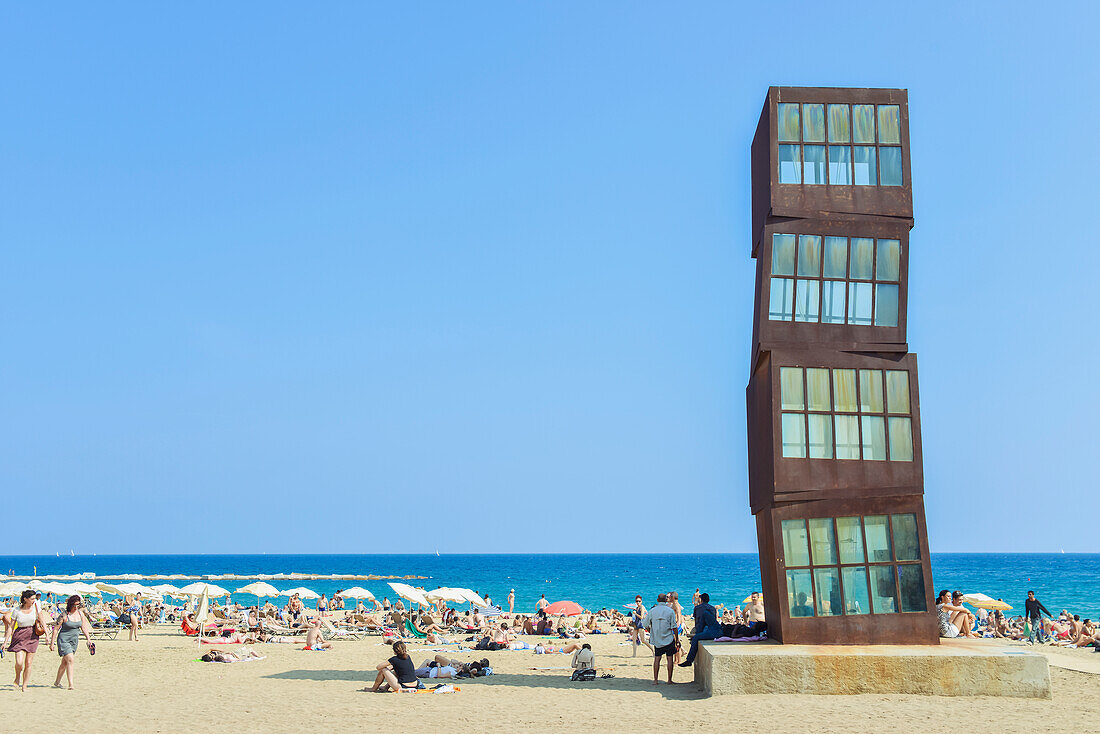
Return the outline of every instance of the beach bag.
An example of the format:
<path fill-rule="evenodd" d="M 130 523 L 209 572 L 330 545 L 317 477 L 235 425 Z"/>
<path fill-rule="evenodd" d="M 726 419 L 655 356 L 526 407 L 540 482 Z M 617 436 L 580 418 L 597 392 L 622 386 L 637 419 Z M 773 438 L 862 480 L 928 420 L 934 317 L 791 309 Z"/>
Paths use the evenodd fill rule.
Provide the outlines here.
<path fill-rule="evenodd" d="M 131 625 L 131 618 L 128 613 L 124 613 L 119 616 L 118 621 L 120 625 L 127 626 Z"/>
<path fill-rule="evenodd" d="M 46 634 L 46 630 L 40 619 L 41 612 L 37 602 L 35 604 L 35 618 L 33 628 L 34 633 L 37 637 L 41 637 Z"/>
<path fill-rule="evenodd" d="M 572 674 L 571 681 L 593 681 L 596 677 L 596 669 L 585 669 L 583 670 L 575 670 Z"/>

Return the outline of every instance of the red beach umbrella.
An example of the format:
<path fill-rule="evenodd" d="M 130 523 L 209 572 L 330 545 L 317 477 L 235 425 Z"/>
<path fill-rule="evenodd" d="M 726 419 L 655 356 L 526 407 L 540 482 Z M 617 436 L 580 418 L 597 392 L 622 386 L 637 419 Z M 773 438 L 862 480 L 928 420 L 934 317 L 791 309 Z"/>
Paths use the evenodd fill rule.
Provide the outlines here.
<path fill-rule="evenodd" d="M 549 615 L 565 614 L 567 616 L 574 616 L 583 614 L 584 610 L 577 604 L 571 601 L 564 600 L 552 603 L 545 608 L 545 612 Z"/>

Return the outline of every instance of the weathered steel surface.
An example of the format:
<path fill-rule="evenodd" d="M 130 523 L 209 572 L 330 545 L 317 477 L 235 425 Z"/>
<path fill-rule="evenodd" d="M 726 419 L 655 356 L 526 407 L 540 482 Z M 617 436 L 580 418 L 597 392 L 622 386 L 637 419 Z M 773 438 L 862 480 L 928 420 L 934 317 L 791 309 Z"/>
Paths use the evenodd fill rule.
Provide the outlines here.
<path fill-rule="evenodd" d="M 748 433 L 750 507 L 757 518 L 762 582 L 770 637 L 785 643 L 844 644 L 937 644 L 939 640 L 935 616 L 923 502 L 923 468 L 916 356 L 908 352 L 907 327 L 909 232 L 913 225 L 907 91 L 898 89 L 771 88 L 767 97 L 752 146 L 752 255 L 758 260 L 753 341 L 750 356 L 751 374 L 746 393 Z M 796 617 L 789 615 L 784 556 L 779 523 L 784 519 L 913 513 L 917 520 L 926 609 L 922 612 Z M 783 458 L 778 368 L 786 366 L 890 370 L 906 370 L 909 374 L 913 461 L 896 461 Z M 896 239 L 901 242 L 897 327 L 775 321 L 768 319 L 773 233 L 834 235 Z M 779 102 L 899 105 L 902 186 L 791 184 L 778 183 L 778 131 L 775 122 Z"/>

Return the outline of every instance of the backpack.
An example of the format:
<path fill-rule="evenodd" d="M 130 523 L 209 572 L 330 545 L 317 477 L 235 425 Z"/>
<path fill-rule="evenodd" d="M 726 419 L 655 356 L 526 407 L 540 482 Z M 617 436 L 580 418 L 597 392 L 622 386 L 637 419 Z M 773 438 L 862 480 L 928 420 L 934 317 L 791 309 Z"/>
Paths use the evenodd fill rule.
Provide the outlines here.
<path fill-rule="evenodd" d="M 592 669 L 587 669 L 583 670 L 575 670 L 572 674 L 571 681 L 593 681 L 596 677 L 596 670 Z"/>

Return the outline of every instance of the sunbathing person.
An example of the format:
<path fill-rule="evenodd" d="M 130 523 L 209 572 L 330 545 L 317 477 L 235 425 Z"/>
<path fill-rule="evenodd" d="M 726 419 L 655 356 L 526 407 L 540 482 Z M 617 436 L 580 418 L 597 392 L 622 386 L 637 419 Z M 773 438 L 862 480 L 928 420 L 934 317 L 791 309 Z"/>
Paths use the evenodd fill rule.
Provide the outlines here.
<path fill-rule="evenodd" d="M 378 673 L 373 687 L 361 689 L 368 692 L 390 692 L 397 693 L 403 690 L 415 690 L 421 685 L 416 675 L 416 670 L 408 653 L 405 643 L 400 641 L 393 643 L 394 656 L 377 666 Z"/>
<path fill-rule="evenodd" d="M 208 662 L 231 663 L 265 659 L 265 656 L 259 655 L 249 648 L 243 648 L 235 652 L 212 650 L 202 655 L 200 659 L 204 662 Z"/>
<path fill-rule="evenodd" d="M 586 647 L 592 649 L 588 643 L 573 642 L 563 646 L 547 645 L 536 645 L 534 649 L 535 654 L 552 654 L 557 653 L 566 654 L 580 651 Z"/>
<path fill-rule="evenodd" d="M 450 659 L 442 655 L 437 655 L 431 660 L 425 660 L 420 667 L 417 668 L 415 672 L 418 678 L 441 678 L 445 679 L 458 677 L 459 667 L 453 664 Z"/>

